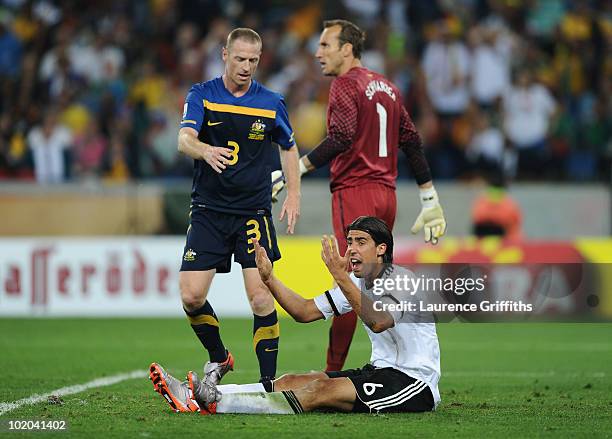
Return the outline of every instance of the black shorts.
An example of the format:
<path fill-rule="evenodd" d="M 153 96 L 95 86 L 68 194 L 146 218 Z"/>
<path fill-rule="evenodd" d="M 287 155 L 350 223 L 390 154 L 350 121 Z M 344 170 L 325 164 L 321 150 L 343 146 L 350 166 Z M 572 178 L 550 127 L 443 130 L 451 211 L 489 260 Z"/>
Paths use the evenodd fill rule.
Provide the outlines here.
<path fill-rule="evenodd" d="M 435 408 L 433 396 L 429 387 L 425 382 L 411 377 L 393 368 L 375 368 L 369 364 L 359 369 L 352 369 L 336 372 L 324 372 L 331 378 L 348 377 L 355 386 L 357 397 L 352 412 L 362 413 L 381 412 L 421 412 L 430 411 Z"/>
<path fill-rule="evenodd" d="M 259 241 L 260 245 L 266 249 L 268 256 L 272 262 L 279 260 L 281 256 L 278 248 L 274 226 L 271 216 L 264 213 L 256 215 L 238 215 L 219 212 L 200 207 L 193 207 L 190 216 L 191 217 L 182 259 L 181 271 L 202 271 L 212 269 L 216 269 L 218 273 L 229 273 L 231 268 L 231 258 L 233 253 L 235 261 L 241 264 L 243 269 L 256 267 L 254 247 L 251 241 L 254 237 Z"/>

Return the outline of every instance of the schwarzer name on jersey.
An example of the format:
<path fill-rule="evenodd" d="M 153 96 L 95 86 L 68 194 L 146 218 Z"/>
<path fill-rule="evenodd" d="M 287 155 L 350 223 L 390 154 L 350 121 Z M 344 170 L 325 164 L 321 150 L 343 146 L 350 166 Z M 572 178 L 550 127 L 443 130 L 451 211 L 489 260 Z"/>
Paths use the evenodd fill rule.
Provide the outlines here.
<path fill-rule="evenodd" d="M 373 97 L 376 92 L 384 92 L 390 96 L 395 102 L 396 96 L 391 86 L 385 82 L 381 80 L 373 80 L 369 82 L 366 88 L 365 93 L 368 100 L 372 100 Z"/>

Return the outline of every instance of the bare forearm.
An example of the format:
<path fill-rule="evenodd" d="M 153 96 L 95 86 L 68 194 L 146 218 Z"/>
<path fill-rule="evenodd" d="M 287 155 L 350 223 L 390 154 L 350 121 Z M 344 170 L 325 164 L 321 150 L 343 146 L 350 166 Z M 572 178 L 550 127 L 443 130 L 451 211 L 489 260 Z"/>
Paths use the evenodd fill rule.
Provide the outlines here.
<path fill-rule="evenodd" d="M 386 311 L 377 311 L 375 310 L 373 301 L 368 297 L 363 294 L 361 296 L 361 311 L 359 315 L 360 317 L 373 332 L 381 332 L 394 326 L 394 321 L 392 316 Z"/>
<path fill-rule="evenodd" d="M 345 276 L 339 276 L 335 279 L 338 285 L 349 302 L 352 308 L 358 315 L 363 322 L 374 332 L 381 332 L 393 326 L 393 318 L 387 311 L 375 311 L 372 300 L 365 296 L 350 279 L 347 273 Z"/>
<path fill-rule="evenodd" d="M 299 153 L 297 147 L 295 146 L 288 150 L 281 150 L 281 157 L 284 175 L 286 176 L 287 184 L 287 191 L 289 196 L 300 196 L 300 186 L 299 157 Z"/>
<path fill-rule="evenodd" d="M 210 146 L 204 143 L 199 141 L 196 137 L 190 134 L 184 133 L 180 133 L 178 139 L 178 151 L 196 160 L 202 159 L 203 155 L 203 150 Z"/>
<path fill-rule="evenodd" d="M 317 308 L 312 299 L 305 299 L 286 286 L 278 279 L 273 274 L 269 279 L 264 282 L 276 300 L 285 311 L 295 320 L 302 323 L 310 322 L 324 317 Z"/>

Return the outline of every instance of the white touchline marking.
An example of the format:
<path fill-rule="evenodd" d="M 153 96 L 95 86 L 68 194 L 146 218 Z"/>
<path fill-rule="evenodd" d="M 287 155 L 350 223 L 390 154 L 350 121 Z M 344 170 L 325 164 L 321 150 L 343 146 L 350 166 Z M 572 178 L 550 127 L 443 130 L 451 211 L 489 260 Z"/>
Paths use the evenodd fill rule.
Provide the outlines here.
<path fill-rule="evenodd" d="M 69 386 L 54 390 L 44 394 L 35 394 L 25 398 L 12 402 L 0 402 L 0 416 L 4 414 L 24 406 L 39 403 L 47 400 L 49 396 L 55 395 L 60 397 L 79 393 L 89 389 L 108 386 L 130 379 L 143 378 L 147 376 L 148 371 L 140 369 L 129 372 L 95 379 L 86 383 Z"/>

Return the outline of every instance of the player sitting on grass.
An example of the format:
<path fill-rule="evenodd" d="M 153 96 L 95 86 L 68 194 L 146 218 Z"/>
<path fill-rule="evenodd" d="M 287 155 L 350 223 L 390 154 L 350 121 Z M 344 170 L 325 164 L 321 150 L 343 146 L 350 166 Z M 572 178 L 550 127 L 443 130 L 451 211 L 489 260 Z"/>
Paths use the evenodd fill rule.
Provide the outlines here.
<path fill-rule="evenodd" d="M 434 323 L 415 323 L 406 318 L 406 313 L 378 311 L 373 302 L 397 303 L 397 299 L 390 294 L 374 295 L 374 279 L 386 280 L 401 275 L 410 275 L 410 271 L 392 265 L 393 237 L 387 225 L 378 218 L 361 216 L 347 227 L 347 252 L 344 257 L 339 256 L 335 239 L 324 236 L 322 240 L 322 259 L 338 286 L 312 299 L 305 299 L 288 288 L 274 276 L 271 263 L 264 249 L 255 243 L 257 268 L 262 279 L 280 305 L 298 322 L 310 322 L 355 310 L 362 321 L 373 346 L 370 363 L 362 368 L 335 372 L 316 372 L 304 374 L 287 374 L 273 381 L 241 385 L 209 385 L 200 381 L 194 372 L 188 373 L 186 382 L 181 382 L 167 373 L 160 365 L 153 363 L 150 368 L 150 376 L 155 388 L 169 403 L 175 411 L 199 411 L 204 414 L 227 413 L 290 414 L 322 409 L 347 412 L 419 412 L 433 410 L 440 400 L 437 384 L 440 378 L 439 347 Z"/>

